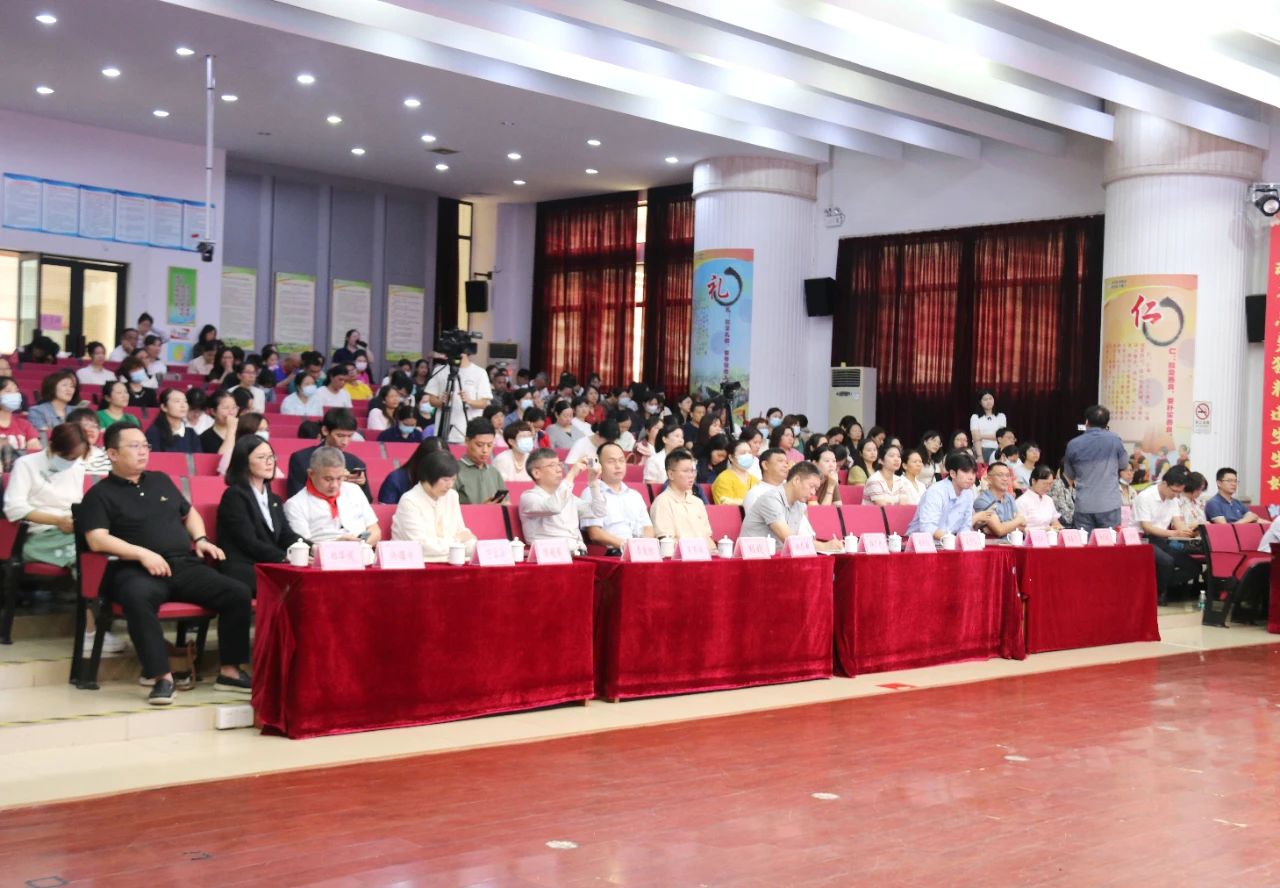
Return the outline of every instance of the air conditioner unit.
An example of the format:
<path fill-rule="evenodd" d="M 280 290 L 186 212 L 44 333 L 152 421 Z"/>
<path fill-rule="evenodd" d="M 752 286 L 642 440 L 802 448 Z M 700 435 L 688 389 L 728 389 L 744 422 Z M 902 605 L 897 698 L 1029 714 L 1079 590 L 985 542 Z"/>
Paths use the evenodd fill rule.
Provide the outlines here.
<path fill-rule="evenodd" d="M 876 391 L 877 369 L 869 367 L 842 367 L 830 367 L 829 414 L 828 427 L 834 427 L 844 415 L 853 415 L 865 430 L 876 424 Z"/>
<path fill-rule="evenodd" d="M 487 345 L 487 356 L 482 364 L 487 365 L 502 362 L 508 363 L 513 375 L 519 364 L 519 343 L 512 342 L 490 341 Z"/>

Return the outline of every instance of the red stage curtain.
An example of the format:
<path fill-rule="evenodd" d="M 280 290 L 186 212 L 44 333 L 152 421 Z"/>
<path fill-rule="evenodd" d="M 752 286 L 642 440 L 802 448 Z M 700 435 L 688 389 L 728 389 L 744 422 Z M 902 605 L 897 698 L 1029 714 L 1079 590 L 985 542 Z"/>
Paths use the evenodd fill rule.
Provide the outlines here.
<path fill-rule="evenodd" d="M 438 201 L 434 328 L 434 334 L 431 341 L 435 342 L 442 330 L 456 328 L 459 323 L 457 300 L 460 276 L 458 250 L 459 232 L 458 217 L 460 200 L 442 197 Z"/>
<path fill-rule="evenodd" d="M 694 203 L 691 184 L 649 189 L 644 264 L 645 329 L 643 378 L 650 386 L 666 393 L 669 401 L 689 391 L 694 225 Z"/>
<path fill-rule="evenodd" d="M 841 240 L 837 270 L 839 291 L 834 320 L 832 362 L 878 368 L 877 423 L 913 445 L 926 428 L 967 430 L 976 390 L 990 387 L 1020 441 L 1036 440 L 1046 461 L 1058 461 L 1085 408 L 1096 401 L 1101 313 L 1103 218 L 1096 216 Z"/>
<path fill-rule="evenodd" d="M 597 372 L 606 386 L 628 382 L 633 354 L 637 192 L 627 192 L 587 198 L 539 203 L 537 213 L 532 350 L 532 368 L 547 370 L 553 381 L 566 370 L 584 381 L 591 372 Z"/>

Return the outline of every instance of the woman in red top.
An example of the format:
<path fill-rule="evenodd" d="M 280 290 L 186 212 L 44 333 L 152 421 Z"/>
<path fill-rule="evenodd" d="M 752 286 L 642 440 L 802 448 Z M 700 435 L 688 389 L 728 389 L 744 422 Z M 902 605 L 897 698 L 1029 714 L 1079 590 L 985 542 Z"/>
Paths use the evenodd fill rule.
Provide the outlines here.
<path fill-rule="evenodd" d="M 594 386 L 589 385 L 585 390 L 584 395 L 590 408 L 586 421 L 593 426 L 604 421 L 607 417 L 607 411 L 605 405 L 601 402 L 599 389 Z"/>
<path fill-rule="evenodd" d="M 9 471 L 13 460 L 24 454 L 41 450 L 42 446 L 37 431 L 25 417 L 19 414 L 23 404 L 22 395 L 16 382 L 10 377 L 0 375 L 0 450 L 4 450 L 3 459 L 3 471 Z"/>

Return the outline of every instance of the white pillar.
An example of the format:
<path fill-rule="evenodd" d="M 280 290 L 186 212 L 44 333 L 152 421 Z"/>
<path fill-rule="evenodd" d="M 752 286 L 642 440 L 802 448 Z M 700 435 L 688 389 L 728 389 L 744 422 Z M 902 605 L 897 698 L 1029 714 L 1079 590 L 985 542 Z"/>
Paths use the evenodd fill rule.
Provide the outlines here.
<path fill-rule="evenodd" d="M 1208 434 L 1193 434 L 1190 444 L 1192 466 L 1211 479 L 1218 466 L 1240 466 L 1244 457 L 1246 344 L 1244 298 L 1247 293 L 1250 231 L 1248 186 L 1261 172 L 1261 152 L 1130 108 L 1116 108 L 1114 140 L 1105 151 L 1105 207 L 1104 278 L 1145 274 L 1193 274 L 1198 276 L 1193 397 L 1213 403 L 1212 429 Z"/>
<path fill-rule="evenodd" d="M 695 200 L 695 252 L 713 249 L 754 249 L 754 280 L 750 348 L 749 415 L 758 415 L 772 405 L 789 412 L 805 410 L 810 401 L 806 392 L 806 353 L 815 347 L 830 352 L 830 342 L 807 342 L 809 324 L 802 285 L 812 266 L 817 175 L 816 166 L 775 159 L 751 157 L 705 159 L 694 167 L 693 188 Z"/>

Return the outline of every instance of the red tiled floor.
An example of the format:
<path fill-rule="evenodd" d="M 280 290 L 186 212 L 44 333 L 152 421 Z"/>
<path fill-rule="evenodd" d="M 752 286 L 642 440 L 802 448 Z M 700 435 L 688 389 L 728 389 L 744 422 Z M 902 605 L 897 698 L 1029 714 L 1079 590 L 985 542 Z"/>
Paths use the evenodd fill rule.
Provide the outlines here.
<path fill-rule="evenodd" d="M 1259 886 L 1280 884 L 1275 838 L 1280 832 L 1280 647 L 1260 645 L 550 741 L 134 793 L 107 799 L 6 812 L 0 836 L 0 884 L 27 884 L 161 885 L 730 886 L 972 885 Z M 550 850 L 549 840 L 575 841 L 576 850 Z"/>

